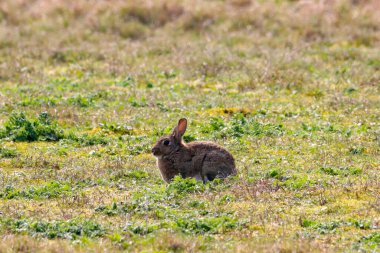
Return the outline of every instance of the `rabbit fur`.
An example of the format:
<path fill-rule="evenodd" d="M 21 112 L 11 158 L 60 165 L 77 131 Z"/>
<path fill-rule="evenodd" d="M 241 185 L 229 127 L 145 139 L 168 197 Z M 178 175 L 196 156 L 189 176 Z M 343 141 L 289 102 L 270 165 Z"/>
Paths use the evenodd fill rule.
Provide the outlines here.
<path fill-rule="evenodd" d="M 183 142 L 182 137 L 186 130 L 187 126 L 187 120 L 182 117 L 174 129 L 172 134 L 160 138 L 152 149 L 152 153 L 157 159 L 157 164 L 163 178 L 166 182 L 170 182 L 176 175 L 180 175 L 184 178 L 188 177 L 192 177 L 199 181 L 205 182 L 214 180 L 216 178 L 224 178 L 230 175 L 236 175 L 237 173 L 233 156 L 225 149 L 215 143 L 203 141 L 186 143 Z"/>

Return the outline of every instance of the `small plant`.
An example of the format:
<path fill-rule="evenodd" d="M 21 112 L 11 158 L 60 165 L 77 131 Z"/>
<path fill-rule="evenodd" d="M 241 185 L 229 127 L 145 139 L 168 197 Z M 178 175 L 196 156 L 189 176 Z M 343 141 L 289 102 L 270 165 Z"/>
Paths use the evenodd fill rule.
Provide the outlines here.
<path fill-rule="evenodd" d="M 270 170 L 268 173 L 267 171 L 266 177 L 268 178 L 272 178 L 279 179 L 279 181 L 282 177 L 283 173 L 281 170 L 275 169 Z"/>
<path fill-rule="evenodd" d="M 17 189 L 11 186 L 7 186 L 0 194 L 0 198 L 7 199 L 21 198 L 34 199 L 55 198 L 64 195 L 68 194 L 72 192 L 72 187 L 67 183 L 63 183 L 55 181 L 52 181 L 40 187 L 31 187 L 28 189 L 23 190 Z"/>
<path fill-rule="evenodd" d="M 323 173 L 334 176 L 339 175 L 339 173 L 335 168 L 329 167 L 323 167 L 320 169 Z"/>
<path fill-rule="evenodd" d="M 229 195 L 225 195 L 219 199 L 217 203 L 219 204 L 217 205 L 224 205 L 231 202 L 233 202 L 237 199 L 233 196 Z"/>
<path fill-rule="evenodd" d="M 37 220 L 39 221 L 24 219 L 13 220 L 11 219 L 4 219 L 0 221 L 5 225 L 5 227 L 13 232 L 18 233 L 26 233 L 31 236 L 38 236 L 50 239 L 59 238 L 74 240 L 84 236 L 92 238 L 96 237 L 100 237 L 105 235 L 106 231 L 101 225 L 90 220 L 83 220 L 79 219 L 75 219 L 67 221 L 45 221 Z"/>
<path fill-rule="evenodd" d="M 110 206 L 106 206 L 102 205 L 95 208 L 95 212 L 101 213 L 105 214 L 109 216 L 113 216 L 116 215 L 120 213 L 124 213 L 124 209 L 120 209 L 120 208 L 116 202 L 115 202 Z"/>
<path fill-rule="evenodd" d="M 143 179 L 148 177 L 150 175 L 147 172 L 138 170 L 133 170 L 135 171 L 132 171 L 126 174 L 125 176 L 129 178 L 138 179 Z"/>
<path fill-rule="evenodd" d="M 124 172 L 116 174 L 111 177 L 111 180 L 116 180 L 120 179 L 127 178 L 138 180 L 140 180 L 145 179 L 149 177 L 149 175 L 146 171 L 138 170 L 133 170 L 127 173 L 124 173 Z"/>
<path fill-rule="evenodd" d="M 173 194 L 180 195 L 185 193 L 202 192 L 205 190 L 205 185 L 201 182 L 197 182 L 195 178 L 183 178 L 180 176 L 176 176 L 173 180 L 169 185 L 167 189 L 167 193 L 169 194 Z"/>
<path fill-rule="evenodd" d="M 235 137 L 241 137 L 245 135 L 256 136 L 271 136 L 282 135 L 283 131 L 283 125 L 264 124 L 257 121 L 253 118 L 248 118 L 241 113 L 239 113 L 234 115 L 231 121 L 227 131 L 228 135 Z"/>
<path fill-rule="evenodd" d="M 0 147 L 0 158 L 12 158 L 17 156 L 18 154 L 16 150 L 15 149 L 11 149 L 4 147 Z"/>
<path fill-rule="evenodd" d="M 108 132 L 110 132 L 118 134 L 126 134 L 130 135 L 133 134 L 133 129 L 131 126 L 123 124 L 117 124 L 119 123 L 112 124 L 105 122 L 101 124 L 100 123 L 100 128 L 101 127 L 103 131 Z"/>
<path fill-rule="evenodd" d="M 366 248 L 373 249 L 380 248 L 380 232 L 375 232 L 363 237 L 362 236 L 358 242 Z"/>
<path fill-rule="evenodd" d="M 367 220 L 358 220 L 352 219 L 347 222 L 346 221 L 346 225 L 351 226 L 353 226 L 357 228 L 365 230 L 370 229 L 374 228 L 373 227 L 372 222 Z"/>
<path fill-rule="evenodd" d="M 353 87 L 348 87 L 344 89 L 344 94 L 350 95 L 351 94 L 357 91 L 357 89 Z"/>
<path fill-rule="evenodd" d="M 209 123 L 204 125 L 201 130 L 204 133 L 213 133 L 213 132 L 222 130 L 225 126 L 224 120 L 222 118 L 218 117 L 212 117 Z"/>
<path fill-rule="evenodd" d="M 353 155 L 360 155 L 364 153 L 365 152 L 365 148 L 363 147 L 351 147 L 349 150 L 349 152 Z"/>
<path fill-rule="evenodd" d="M 140 235 L 146 235 L 151 233 L 162 228 L 162 224 L 141 224 L 137 225 L 128 225 L 126 229 L 130 231 L 135 234 Z"/>
<path fill-rule="evenodd" d="M 128 76 L 126 77 L 120 81 L 116 82 L 115 84 L 116 86 L 127 87 L 135 84 L 136 81 L 135 80 L 132 76 Z"/>
<path fill-rule="evenodd" d="M 358 175 L 362 174 L 363 170 L 358 168 L 344 167 L 323 167 L 319 169 L 321 170 L 320 171 L 328 175 L 335 176 L 342 176 L 346 177 L 350 175 Z"/>
<path fill-rule="evenodd" d="M 72 97 L 67 100 L 68 104 L 73 105 L 75 105 L 81 107 L 88 107 L 92 105 L 93 103 L 92 99 L 87 98 L 89 97 L 84 97 L 80 95 L 78 95 L 73 97 Z"/>
<path fill-rule="evenodd" d="M 148 172 L 140 170 L 135 170 L 133 171 L 132 171 L 126 174 L 126 178 L 127 177 L 135 179 L 140 179 L 147 178 L 149 176 Z"/>
<path fill-rule="evenodd" d="M 121 214 L 127 214 L 148 215 L 153 216 L 162 210 L 166 210 L 165 204 L 157 203 L 157 200 L 149 196 L 143 197 L 135 197 L 131 200 L 125 203 L 120 203 L 114 202 L 110 205 L 104 205 L 98 206 L 94 211 L 105 214 L 109 216 L 113 216 Z"/>
<path fill-rule="evenodd" d="M 287 186 L 286 187 L 294 190 L 301 189 L 302 189 L 308 186 L 314 185 L 316 183 L 312 180 L 308 179 L 308 177 L 307 176 L 299 175 L 293 175 L 285 180 L 284 182 L 279 182 L 280 186 L 281 185 Z"/>
<path fill-rule="evenodd" d="M 196 208 L 202 208 L 204 209 L 205 207 L 205 203 L 200 201 L 195 200 L 188 203 L 189 207 Z"/>
<path fill-rule="evenodd" d="M 28 119 L 23 112 L 14 112 L 5 123 L 5 129 L 1 135 L 0 133 L 0 137 L 8 138 L 14 141 L 57 141 L 64 138 L 64 134 L 63 130 L 59 128 L 57 124 L 49 114 L 45 112 L 41 113 L 37 119 Z"/>
<path fill-rule="evenodd" d="M 141 97 L 140 99 L 135 98 L 137 97 L 132 96 L 128 98 L 128 101 L 132 107 L 146 107 L 148 105 L 146 101 L 145 97 Z"/>
<path fill-rule="evenodd" d="M 300 226 L 304 228 L 312 227 L 316 225 L 317 223 L 315 221 L 307 219 L 301 219 L 300 222 Z"/>
<path fill-rule="evenodd" d="M 222 137 L 229 137 L 242 138 L 245 136 L 255 136 L 259 137 L 266 136 L 278 136 L 283 134 L 284 130 L 282 125 L 276 125 L 269 123 L 261 123 L 257 121 L 254 117 L 250 117 L 242 113 L 235 113 L 229 122 L 225 123 L 223 119 L 219 117 L 215 117 L 211 118 L 210 122 L 205 124 L 201 128 L 202 133 L 208 133 L 214 135 L 219 138 Z"/>
<path fill-rule="evenodd" d="M 189 233 L 203 234 L 208 233 L 213 234 L 222 233 L 233 229 L 240 228 L 244 226 L 244 222 L 240 222 L 236 219 L 224 215 L 217 217 L 211 217 L 203 218 L 199 219 L 190 217 L 186 218 L 179 218 L 176 222 L 177 226 L 181 229 L 182 232 Z"/>
<path fill-rule="evenodd" d="M 74 134 L 69 134 L 67 137 L 67 139 L 73 141 L 77 143 L 81 146 L 85 146 L 102 145 L 109 143 L 109 140 L 103 135 L 99 134 L 91 135 L 86 133 L 80 136 L 78 136 Z"/>
<path fill-rule="evenodd" d="M 336 229 L 337 228 L 341 226 L 342 225 L 338 222 L 332 221 L 334 222 L 322 223 L 318 224 L 315 228 L 320 234 L 334 233 Z"/>

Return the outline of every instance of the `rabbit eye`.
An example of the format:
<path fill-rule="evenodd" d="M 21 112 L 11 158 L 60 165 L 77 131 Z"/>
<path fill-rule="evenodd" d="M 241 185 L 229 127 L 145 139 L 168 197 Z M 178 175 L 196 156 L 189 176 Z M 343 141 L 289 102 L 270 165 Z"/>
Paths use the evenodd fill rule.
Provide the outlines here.
<path fill-rule="evenodd" d="M 169 145 L 170 141 L 168 140 L 166 140 L 162 143 L 166 146 Z"/>

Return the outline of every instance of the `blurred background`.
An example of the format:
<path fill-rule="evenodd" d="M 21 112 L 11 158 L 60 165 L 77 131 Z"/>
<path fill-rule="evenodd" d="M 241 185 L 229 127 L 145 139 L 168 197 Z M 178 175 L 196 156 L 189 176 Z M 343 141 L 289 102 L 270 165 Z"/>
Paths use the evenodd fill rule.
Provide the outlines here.
<path fill-rule="evenodd" d="M 45 78 L 55 72 L 60 71 L 56 66 L 75 63 L 78 70 L 95 73 L 102 72 L 104 76 L 132 75 L 149 77 L 156 71 L 179 73 L 181 80 L 213 78 L 220 80 L 239 78 L 253 81 L 241 85 L 244 90 L 251 86 L 275 82 L 280 84 L 298 86 L 302 82 L 314 82 L 303 72 L 297 72 L 289 65 L 296 64 L 292 59 L 297 58 L 305 58 L 305 52 L 309 55 L 322 48 L 336 49 L 313 56 L 322 59 L 334 57 L 340 60 L 359 58 L 358 52 L 350 48 L 375 48 L 379 46 L 380 2 L 376 0 L 275 1 L 234 0 L 186 1 L 127 1 L 83 0 L 73 1 L 51 0 L 3 0 L 0 4 L 0 52 L 1 56 L 0 77 L 2 81 L 16 80 L 22 83 Z M 315 62 L 308 67 L 308 64 L 300 63 L 305 71 L 311 71 L 310 68 L 323 68 L 319 62 Z M 283 80 L 290 74 L 294 76 L 294 81 L 290 83 Z M 336 52 L 341 48 L 345 53 Z"/>

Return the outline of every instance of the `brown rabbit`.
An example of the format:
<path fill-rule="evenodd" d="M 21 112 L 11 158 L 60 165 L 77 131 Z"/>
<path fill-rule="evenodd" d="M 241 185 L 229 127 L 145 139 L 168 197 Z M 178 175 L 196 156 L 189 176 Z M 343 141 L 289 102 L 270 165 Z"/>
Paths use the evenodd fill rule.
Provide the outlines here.
<path fill-rule="evenodd" d="M 211 181 L 216 178 L 224 178 L 230 175 L 236 175 L 237 171 L 236 170 L 234 158 L 227 150 L 212 142 L 195 142 L 185 143 L 182 141 L 182 137 L 186 130 L 187 126 L 187 120 L 182 117 L 174 129 L 172 134 L 159 139 L 152 150 L 153 155 L 157 157 L 157 163 L 163 178 L 166 182 L 170 182 L 176 175 L 180 175 L 184 178 L 189 177 L 193 177 L 200 181 L 206 182 Z"/>

